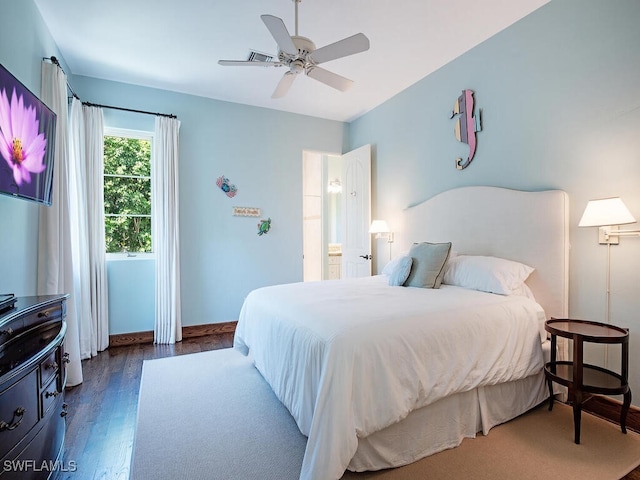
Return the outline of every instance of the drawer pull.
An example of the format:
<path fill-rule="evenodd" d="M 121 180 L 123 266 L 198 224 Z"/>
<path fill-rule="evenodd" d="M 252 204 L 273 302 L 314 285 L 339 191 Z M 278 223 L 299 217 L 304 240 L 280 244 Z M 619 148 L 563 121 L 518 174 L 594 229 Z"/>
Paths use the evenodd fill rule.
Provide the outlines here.
<path fill-rule="evenodd" d="M 9 336 L 13 335 L 14 332 L 13 329 L 9 328 L 8 329 L 0 331 L 0 335 L 5 335 Z"/>
<path fill-rule="evenodd" d="M 57 362 L 53 361 L 55 362 L 45 364 L 45 369 L 52 369 L 54 370 L 58 368 L 58 366 Z"/>
<path fill-rule="evenodd" d="M 24 418 L 24 414 L 27 410 L 23 407 L 18 407 L 14 412 L 11 421 L 8 423 L 4 421 L 0 421 L 0 432 L 6 430 L 13 430 L 18 427 Z M 19 417 L 17 421 L 16 422 L 16 417 Z"/>
<path fill-rule="evenodd" d="M 38 313 L 38 317 L 41 318 L 48 318 L 50 314 L 49 313 L 48 311 L 42 311 Z"/>
<path fill-rule="evenodd" d="M 45 398 L 53 397 L 57 397 L 61 392 L 55 391 L 51 392 L 49 391 L 45 393 Z"/>
<path fill-rule="evenodd" d="M 62 362 L 66 364 L 70 363 L 69 354 L 70 353 L 64 353 L 63 355 Z"/>
<path fill-rule="evenodd" d="M 67 403 L 63 403 L 62 406 L 62 410 L 60 414 L 60 416 L 64 418 L 65 417 L 68 415 L 68 405 Z"/>

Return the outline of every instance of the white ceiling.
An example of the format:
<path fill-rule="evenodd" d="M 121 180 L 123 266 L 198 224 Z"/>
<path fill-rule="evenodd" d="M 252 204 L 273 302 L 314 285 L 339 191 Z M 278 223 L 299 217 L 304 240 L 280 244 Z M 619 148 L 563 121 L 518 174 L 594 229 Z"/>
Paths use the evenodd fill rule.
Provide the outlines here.
<path fill-rule="evenodd" d="M 318 48 L 359 32 L 365 33 L 372 47 L 366 52 L 325 63 L 323 67 L 353 80 L 355 84 L 349 91 L 342 93 L 310 78 L 299 76 L 284 99 L 271 99 L 271 95 L 285 68 L 229 67 L 217 65 L 219 59 L 246 59 L 250 49 L 274 55 L 278 52 L 275 42 L 259 16 L 266 13 L 282 18 L 292 36 L 295 30 L 293 0 L 61 0 L 34 0 L 73 74 L 123 82 L 341 121 L 353 120 L 549 1 L 542 0 L 302 0 L 299 6 L 299 34 L 311 39 Z"/>

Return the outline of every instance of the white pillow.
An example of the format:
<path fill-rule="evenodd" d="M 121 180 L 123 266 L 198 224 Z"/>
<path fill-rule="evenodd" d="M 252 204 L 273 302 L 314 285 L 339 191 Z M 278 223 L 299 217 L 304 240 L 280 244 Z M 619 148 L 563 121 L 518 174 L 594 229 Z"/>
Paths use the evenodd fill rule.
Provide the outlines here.
<path fill-rule="evenodd" d="M 520 288 L 514 289 L 512 293 L 512 295 L 521 296 L 528 298 L 534 301 L 538 301 L 535 298 L 535 297 L 533 292 L 526 283 L 523 283 Z"/>
<path fill-rule="evenodd" d="M 444 275 L 443 283 L 497 294 L 508 295 L 521 292 L 524 282 L 535 269 L 530 266 L 517 262 L 496 257 L 482 256 L 459 255 L 449 260 Z"/>
<path fill-rule="evenodd" d="M 403 256 L 398 259 L 393 270 L 390 272 L 389 277 L 388 284 L 391 286 L 402 286 L 410 274 L 413 261 L 412 257 L 408 256 Z"/>

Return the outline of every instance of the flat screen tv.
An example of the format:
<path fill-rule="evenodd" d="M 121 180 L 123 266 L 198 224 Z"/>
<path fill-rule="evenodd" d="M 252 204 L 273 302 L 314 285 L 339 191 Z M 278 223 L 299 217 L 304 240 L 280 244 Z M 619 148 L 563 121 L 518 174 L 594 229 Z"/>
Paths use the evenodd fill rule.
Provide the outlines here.
<path fill-rule="evenodd" d="M 47 205 L 51 205 L 55 142 L 56 114 L 51 110 L 5 68 L 0 63 L 0 193 L 41 203 Z"/>

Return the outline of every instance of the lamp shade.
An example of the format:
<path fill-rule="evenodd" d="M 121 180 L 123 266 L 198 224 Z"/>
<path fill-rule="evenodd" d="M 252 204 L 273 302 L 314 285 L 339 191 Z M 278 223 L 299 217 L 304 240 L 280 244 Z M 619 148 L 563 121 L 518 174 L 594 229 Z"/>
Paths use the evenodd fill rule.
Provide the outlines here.
<path fill-rule="evenodd" d="M 390 230 L 386 221 L 382 220 L 373 220 L 370 227 L 369 232 L 369 233 L 374 234 L 384 233 L 388 233 L 391 231 Z"/>
<path fill-rule="evenodd" d="M 585 227 L 608 226 L 635 223 L 636 221 L 623 202 L 618 196 L 611 198 L 590 200 L 587 205 L 579 223 L 579 227 Z"/>

